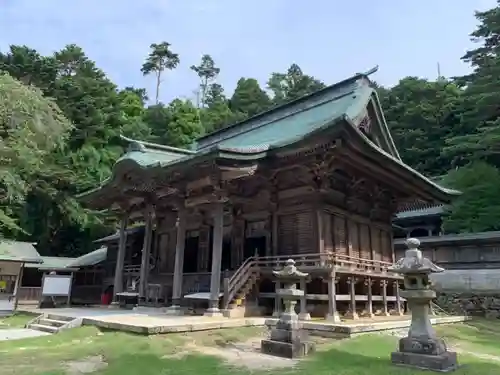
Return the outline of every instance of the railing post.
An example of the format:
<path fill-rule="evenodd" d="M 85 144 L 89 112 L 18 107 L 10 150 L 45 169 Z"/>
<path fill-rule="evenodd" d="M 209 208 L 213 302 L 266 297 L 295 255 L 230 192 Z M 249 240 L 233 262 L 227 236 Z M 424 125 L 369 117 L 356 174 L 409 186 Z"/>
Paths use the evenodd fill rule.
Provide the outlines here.
<path fill-rule="evenodd" d="M 229 277 L 228 270 L 225 270 L 224 272 L 223 287 L 223 309 L 225 309 L 227 308 L 230 301 L 228 300 L 229 298 L 229 283 L 230 279 Z"/>

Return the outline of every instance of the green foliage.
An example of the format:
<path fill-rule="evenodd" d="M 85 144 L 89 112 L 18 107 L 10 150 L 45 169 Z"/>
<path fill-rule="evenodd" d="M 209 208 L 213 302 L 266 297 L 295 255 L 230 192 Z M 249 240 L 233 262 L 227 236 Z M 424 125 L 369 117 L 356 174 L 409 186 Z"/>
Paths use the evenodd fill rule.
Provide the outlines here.
<path fill-rule="evenodd" d="M 207 91 L 208 91 L 210 83 L 215 80 L 220 72 L 220 68 L 217 68 L 213 59 L 210 55 L 206 54 L 202 56 L 200 65 L 196 66 L 195 65 L 191 66 L 191 70 L 193 70 L 199 76 L 200 80 L 200 86 L 201 96 L 199 104 L 198 102 L 198 107 L 204 107 L 206 104 Z"/>
<path fill-rule="evenodd" d="M 266 93 L 260 86 L 257 80 L 252 78 L 240 78 L 238 82 L 235 90 L 230 100 L 229 105 L 230 108 L 233 113 L 241 114 L 246 117 L 251 117 L 270 108 L 271 104 L 271 100 Z"/>
<path fill-rule="evenodd" d="M 311 76 L 304 74 L 301 68 L 296 64 L 292 64 L 288 69 L 286 73 L 272 73 L 270 78 L 267 84 L 273 95 L 273 104 L 277 105 L 285 103 L 325 88 L 325 84 L 319 80 Z"/>
<path fill-rule="evenodd" d="M 150 45 L 151 52 L 149 54 L 141 69 L 141 70 L 144 75 L 148 75 L 154 73 L 156 77 L 156 90 L 155 103 L 158 104 L 159 100 L 160 87 L 163 73 L 166 70 L 172 70 L 176 68 L 180 61 L 178 54 L 171 51 L 169 43 L 165 41 L 159 44 L 154 43 Z"/>
<path fill-rule="evenodd" d="M 156 143 L 178 147 L 188 147 L 197 137 L 202 135 L 204 131 L 200 118 L 198 109 L 189 101 L 185 101 L 178 99 L 174 99 L 166 108 L 162 103 L 148 108 L 145 113 L 144 120 L 149 126 L 151 130 L 153 139 Z"/>
<path fill-rule="evenodd" d="M 451 159 L 441 154 L 447 138 L 454 132 L 454 128 L 460 119 L 456 113 L 462 94 L 461 90 L 453 83 L 447 80 L 430 81 L 413 77 L 405 77 L 395 86 L 390 89 L 378 88 L 381 104 L 390 130 L 404 162 L 423 173 L 432 176 L 444 174 L 450 167 Z"/>
<path fill-rule="evenodd" d="M 455 199 L 444 219 L 443 224 L 445 230 L 452 233 L 461 232 L 476 232 L 492 230 L 500 230 L 500 194 L 498 194 L 498 186 L 500 186 L 500 171 L 495 167 L 482 162 L 476 162 L 450 172 L 443 180 L 443 185 L 460 190 L 463 194 Z"/>
<path fill-rule="evenodd" d="M 54 177 L 57 173 L 45 164 L 50 160 L 52 152 L 61 148 L 64 140 L 71 128 L 70 122 L 65 118 L 56 104 L 51 100 L 44 97 L 40 90 L 24 85 L 7 74 L 0 73 L 0 187 L 1 191 L 0 200 L 0 230 L 5 234 L 13 234 L 24 231 L 19 225 L 16 214 L 22 206 L 28 193 L 38 187 L 32 183 L 37 181 L 36 177 L 42 175 L 46 178 Z"/>
<path fill-rule="evenodd" d="M 190 68 L 198 75 L 200 94 L 196 105 L 187 100 L 176 99 L 165 105 L 159 101 L 160 88 L 166 72 L 180 65 L 180 56 L 173 52 L 169 43 L 152 44 L 141 70 L 144 75 L 155 75 L 156 86 L 154 105 L 148 105 L 148 94 L 143 88 L 129 87 L 120 90 L 77 45 L 70 45 L 46 57 L 26 46 L 12 46 L 6 51 L 0 52 L 0 196 L 0 235 L 38 242 L 42 254 L 76 255 L 89 251 L 93 246 L 92 241 L 114 229 L 114 218 L 84 209 L 74 198 L 77 193 L 95 187 L 111 175 L 115 161 L 125 152 L 119 135 L 179 147 L 189 147 L 196 137 L 225 127 L 279 105 L 324 88 L 324 83 L 312 76 L 305 74 L 297 64 L 291 64 L 286 72 L 275 72 L 270 75 L 266 92 L 255 78 L 240 78 L 232 95 L 224 94 L 224 88 L 215 81 L 221 72 L 210 55 L 202 55 L 201 62 Z M 494 190 L 500 181 L 500 141 L 500 84 L 497 78 L 500 71 L 500 6 L 487 11 L 476 13 L 480 24 L 472 34 L 479 45 L 462 58 L 472 66 L 472 74 L 449 81 L 441 77 L 434 81 L 413 77 L 404 78 L 394 87 L 377 87 L 385 116 L 403 161 L 427 176 L 443 175 L 452 168 L 444 183 L 465 193 L 453 203 L 444 224 L 448 231 L 472 231 L 498 229 L 500 204 Z"/>

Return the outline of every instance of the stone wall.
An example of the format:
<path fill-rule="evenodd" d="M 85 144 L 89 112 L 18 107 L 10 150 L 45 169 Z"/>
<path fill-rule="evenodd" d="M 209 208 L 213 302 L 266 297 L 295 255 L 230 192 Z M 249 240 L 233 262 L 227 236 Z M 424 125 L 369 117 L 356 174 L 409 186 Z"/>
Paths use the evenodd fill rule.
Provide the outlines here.
<path fill-rule="evenodd" d="M 447 311 L 455 313 L 484 316 L 492 318 L 500 318 L 500 271 L 491 269 L 472 269 L 470 270 L 448 270 L 442 273 L 432 275 L 431 279 L 434 288 L 438 293 L 437 304 Z"/>

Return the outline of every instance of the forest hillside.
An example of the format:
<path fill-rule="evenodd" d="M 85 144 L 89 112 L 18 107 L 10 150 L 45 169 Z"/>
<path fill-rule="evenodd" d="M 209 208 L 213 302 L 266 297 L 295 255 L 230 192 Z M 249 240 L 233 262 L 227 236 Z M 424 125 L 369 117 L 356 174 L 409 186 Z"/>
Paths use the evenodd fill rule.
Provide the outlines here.
<path fill-rule="evenodd" d="M 192 73 L 199 78 L 196 99 L 179 98 L 165 104 L 159 101 L 162 85 L 167 85 L 170 72 L 185 63 L 168 42 L 151 43 L 150 53 L 139 67 L 143 74 L 155 77 L 156 85 L 154 93 L 138 87 L 118 88 L 78 45 L 69 45 L 50 55 L 43 55 L 28 46 L 12 45 L 9 50 L 0 51 L 0 122 L 2 126 L 0 184 L 0 235 L 6 238 L 34 241 L 43 255 L 75 256 L 92 250 L 92 241 L 115 230 L 116 220 L 104 214 L 85 210 L 75 199 L 75 195 L 97 185 L 110 175 L 113 164 L 125 149 L 119 134 L 132 138 L 180 147 L 188 147 L 196 137 L 229 125 L 322 88 L 335 82 L 325 82 L 304 72 L 296 63 L 283 72 L 270 72 L 267 82 L 263 84 L 250 77 L 239 78 L 234 92 L 228 94 L 216 79 L 222 72 L 209 54 L 202 55 L 198 65 L 191 66 Z M 412 76 L 404 77 L 394 87 L 377 87 L 386 119 L 402 158 L 408 164 L 426 176 L 439 177 L 442 184 L 465 192 L 452 205 L 444 221 L 445 231 L 450 232 L 500 230 L 500 90 L 500 7 L 475 14 L 480 25 L 471 34 L 476 45 L 461 58 L 470 65 L 470 75 L 430 80 Z"/>

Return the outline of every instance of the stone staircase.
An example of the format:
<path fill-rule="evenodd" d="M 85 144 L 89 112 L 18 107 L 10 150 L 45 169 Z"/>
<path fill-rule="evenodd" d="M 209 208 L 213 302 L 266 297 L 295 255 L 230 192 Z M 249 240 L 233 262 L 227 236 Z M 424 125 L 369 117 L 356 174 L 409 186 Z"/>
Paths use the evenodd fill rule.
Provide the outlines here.
<path fill-rule="evenodd" d="M 79 327 L 82 325 L 83 318 L 76 318 L 48 313 L 49 314 L 43 314 L 37 317 L 28 323 L 25 328 L 27 328 L 43 332 L 55 334 L 62 330 Z"/>

